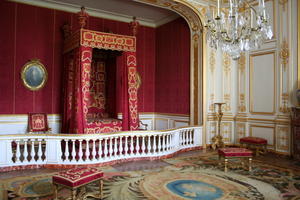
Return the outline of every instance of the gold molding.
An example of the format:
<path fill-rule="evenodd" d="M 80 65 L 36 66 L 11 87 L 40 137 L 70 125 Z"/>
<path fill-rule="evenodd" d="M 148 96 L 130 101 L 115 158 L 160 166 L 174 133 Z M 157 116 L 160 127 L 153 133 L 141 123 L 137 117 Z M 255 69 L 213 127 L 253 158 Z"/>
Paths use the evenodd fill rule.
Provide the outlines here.
<path fill-rule="evenodd" d="M 276 131 L 275 126 L 266 126 L 260 125 L 250 124 L 249 127 L 249 135 L 252 136 L 253 136 L 253 132 L 252 128 L 266 128 L 273 129 L 273 145 L 269 145 L 268 143 L 268 146 L 274 148 L 275 150 L 276 146 Z"/>
<path fill-rule="evenodd" d="M 250 106 L 250 112 L 251 114 L 268 115 L 273 115 L 275 114 L 276 102 L 276 52 L 274 49 L 273 51 L 269 51 L 265 52 L 255 53 L 250 55 L 250 69 L 249 87 L 250 89 L 249 96 L 250 102 L 249 100 Z M 269 54 L 273 55 L 273 60 L 274 64 L 273 68 L 274 72 L 273 83 L 274 88 L 273 91 L 273 111 L 271 112 L 257 112 L 252 109 L 254 109 L 253 106 L 254 101 L 253 98 L 253 72 L 254 68 L 253 63 L 253 58 L 259 56 L 267 55 Z"/>

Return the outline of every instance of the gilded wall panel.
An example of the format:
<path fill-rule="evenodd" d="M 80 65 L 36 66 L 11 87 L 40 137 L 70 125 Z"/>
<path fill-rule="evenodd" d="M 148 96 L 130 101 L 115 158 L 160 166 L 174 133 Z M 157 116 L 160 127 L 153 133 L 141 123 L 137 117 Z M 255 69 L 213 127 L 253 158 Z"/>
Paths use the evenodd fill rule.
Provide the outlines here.
<path fill-rule="evenodd" d="M 276 144 L 276 150 L 283 151 L 289 151 L 289 146 L 290 142 L 288 141 L 290 141 L 289 136 L 290 135 L 289 131 L 289 127 L 287 126 L 279 126 L 277 127 Z"/>
<path fill-rule="evenodd" d="M 252 114 L 271 115 L 275 114 L 276 96 L 276 55 L 275 51 L 269 51 L 271 52 L 266 52 L 254 54 L 250 55 L 250 79 L 249 83 L 250 91 L 250 113 Z"/>

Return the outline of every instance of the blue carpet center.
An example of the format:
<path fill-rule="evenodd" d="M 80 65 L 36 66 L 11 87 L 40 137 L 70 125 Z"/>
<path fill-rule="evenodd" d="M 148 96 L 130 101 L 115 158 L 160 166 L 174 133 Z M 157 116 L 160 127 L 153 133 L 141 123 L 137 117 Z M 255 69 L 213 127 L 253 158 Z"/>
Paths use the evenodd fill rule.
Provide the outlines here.
<path fill-rule="evenodd" d="M 210 184 L 204 182 L 193 180 L 177 180 L 171 182 L 167 184 L 167 188 L 172 192 L 182 197 L 195 200 L 203 199 L 208 200 L 214 200 L 219 198 L 223 196 L 223 192 L 220 188 Z"/>

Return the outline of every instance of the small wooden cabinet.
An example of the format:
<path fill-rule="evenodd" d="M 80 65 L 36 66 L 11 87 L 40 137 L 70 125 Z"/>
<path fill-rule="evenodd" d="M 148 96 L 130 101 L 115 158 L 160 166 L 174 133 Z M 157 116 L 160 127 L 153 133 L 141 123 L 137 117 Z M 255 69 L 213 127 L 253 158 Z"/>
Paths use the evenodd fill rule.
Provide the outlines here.
<path fill-rule="evenodd" d="M 292 157 L 298 160 L 300 160 L 300 107 L 292 107 L 291 120 L 291 125 L 292 139 L 291 137 L 292 144 L 291 151 Z"/>

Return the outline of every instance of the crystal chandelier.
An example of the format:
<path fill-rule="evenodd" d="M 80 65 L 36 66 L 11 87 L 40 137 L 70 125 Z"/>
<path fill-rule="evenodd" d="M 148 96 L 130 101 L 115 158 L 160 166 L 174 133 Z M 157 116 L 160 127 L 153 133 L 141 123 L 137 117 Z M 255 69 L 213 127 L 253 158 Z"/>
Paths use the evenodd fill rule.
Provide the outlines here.
<path fill-rule="evenodd" d="M 207 32 L 207 41 L 210 47 L 215 48 L 213 49 L 221 48 L 223 52 L 227 53 L 235 60 L 239 58 L 241 53 L 246 51 L 258 49 L 262 45 L 264 41 L 272 38 L 273 34 L 272 29 L 269 23 L 269 17 L 266 12 L 264 0 L 254 0 L 258 2 L 258 7 L 256 11 L 249 1 L 250 0 L 227 0 L 230 2 L 225 4 L 221 11 L 220 4 L 220 0 L 217 0 L 217 14 L 213 13 L 213 16 L 211 16 L 210 12 L 207 12 L 207 20 L 206 24 Z"/>

